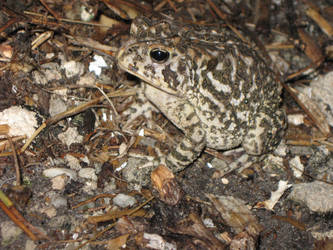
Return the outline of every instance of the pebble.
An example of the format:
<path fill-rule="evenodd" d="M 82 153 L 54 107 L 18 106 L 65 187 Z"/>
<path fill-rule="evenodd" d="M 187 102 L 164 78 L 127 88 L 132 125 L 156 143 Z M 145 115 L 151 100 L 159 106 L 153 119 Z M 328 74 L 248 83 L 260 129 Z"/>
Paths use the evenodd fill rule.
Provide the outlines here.
<path fill-rule="evenodd" d="M 57 176 L 63 175 L 67 175 L 70 179 L 76 180 L 77 179 L 77 175 L 76 172 L 70 169 L 62 168 L 51 168 L 43 171 L 43 175 L 49 178 L 53 178 Z"/>
<path fill-rule="evenodd" d="M 59 134 L 58 137 L 60 141 L 69 147 L 72 143 L 82 143 L 83 141 L 83 136 L 79 134 L 76 128 L 69 127 L 65 132 Z"/>
<path fill-rule="evenodd" d="M 79 172 L 79 174 L 78 172 L 79 177 L 88 179 L 93 180 L 97 180 L 97 176 L 95 172 L 95 169 L 93 168 L 82 168 Z"/>
<path fill-rule="evenodd" d="M 45 213 L 48 218 L 52 218 L 56 216 L 57 212 L 55 208 L 52 206 L 50 207 L 48 207 L 40 210 L 41 213 Z"/>
<path fill-rule="evenodd" d="M 55 217 L 50 220 L 49 219 L 48 226 L 51 228 L 56 228 L 58 230 L 60 228 L 64 227 L 64 225 L 72 227 L 71 226 L 73 225 L 73 221 L 70 216 L 65 215 L 61 215 L 56 217 Z"/>
<path fill-rule="evenodd" d="M 87 194 L 93 195 L 95 190 L 97 189 L 97 181 L 85 181 L 85 185 L 84 186 L 81 190 L 84 192 L 89 193 Z"/>
<path fill-rule="evenodd" d="M 288 124 L 292 124 L 296 126 L 298 126 L 304 124 L 304 120 L 305 116 L 302 114 L 291 114 L 287 116 Z"/>
<path fill-rule="evenodd" d="M 52 189 L 57 190 L 63 190 L 66 184 L 67 178 L 65 175 L 59 175 L 61 176 L 57 176 L 53 178 L 52 179 L 51 181 L 52 185 Z"/>
<path fill-rule="evenodd" d="M 58 81 L 62 79 L 62 76 L 59 67 L 60 66 L 56 63 L 50 62 L 52 63 L 47 63 L 40 65 L 40 69 L 37 70 L 32 72 L 32 74 L 34 78 L 35 81 L 34 82 L 38 84 L 45 85 L 50 81 Z"/>
<path fill-rule="evenodd" d="M 49 110 L 50 116 L 54 116 L 67 110 L 68 108 L 66 102 L 60 98 L 59 97 L 58 95 L 51 95 L 50 101 L 49 104 Z"/>
<path fill-rule="evenodd" d="M 116 183 L 115 178 L 112 178 L 109 182 L 105 183 L 104 182 L 104 187 L 103 192 L 106 193 L 114 193 L 116 191 L 117 187 Z"/>
<path fill-rule="evenodd" d="M 82 63 L 72 60 L 70 61 L 64 62 L 61 66 L 61 68 L 65 70 L 65 74 L 67 78 L 70 78 L 75 76 L 79 76 L 83 74 L 84 72 L 84 65 Z"/>
<path fill-rule="evenodd" d="M 215 226 L 213 220 L 210 218 L 205 218 L 203 221 L 204 225 L 209 228 L 215 228 Z"/>
<path fill-rule="evenodd" d="M 295 201 L 306 205 L 310 210 L 314 212 L 324 213 L 333 212 L 333 185 L 318 181 L 315 181 L 310 183 L 306 183 L 294 184 L 292 192 L 289 194 L 288 198 Z"/>
<path fill-rule="evenodd" d="M 37 246 L 32 240 L 28 239 L 26 242 L 25 246 L 25 250 L 34 250 L 38 247 Z"/>
<path fill-rule="evenodd" d="M 300 156 L 296 156 L 289 161 L 289 162 L 294 175 L 296 178 L 300 178 L 303 174 L 304 170 L 304 166 L 301 162 Z"/>
<path fill-rule="evenodd" d="M 147 248 L 150 249 L 164 249 L 175 250 L 177 249 L 176 245 L 173 244 L 166 241 L 160 235 L 156 234 L 150 234 L 145 232 L 143 235 L 144 240 L 148 241 L 146 245 Z"/>
<path fill-rule="evenodd" d="M 27 138 L 31 137 L 34 132 L 35 132 L 35 128 L 39 125 L 37 125 L 36 113 L 27 110 L 18 106 L 13 106 L 0 112 L 0 118 L 1 124 L 7 124 L 9 128 L 8 129 L 8 133 L 7 131 L 8 136 L 21 136 L 25 135 Z M 0 135 L 0 138 L 3 138 L 5 136 Z"/>
<path fill-rule="evenodd" d="M 96 78 L 93 74 L 88 73 L 83 76 L 82 75 L 78 81 L 77 80 L 77 85 L 81 85 L 85 86 L 89 85 L 90 86 L 95 86 Z"/>
<path fill-rule="evenodd" d="M 69 154 L 65 154 L 67 155 L 64 157 L 67 163 L 70 168 L 77 171 L 81 169 L 82 168 L 80 164 L 80 160 L 77 158 Z"/>
<path fill-rule="evenodd" d="M 123 194 L 119 194 L 113 198 L 113 204 L 117 205 L 118 207 L 125 208 L 131 206 L 132 206 L 137 202 L 135 198 L 131 196 Z"/>
<path fill-rule="evenodd" d="M 315 100 L 318 105 L 323 113 L 326 115 L 326 118 L 328 122 L 332 127 L 333 125 L 333 111 L 332 113 L 333 107 L 333 73 L 332 71 L 324 75 L 321 75 L 310 83 L 311 93 L 311 98 Z"/>
<path fill-rule="evenodd" d="M 17 238 L 23 231 L 11 221 L 5 221 L 0 224 L 1 230 L 1 236 L 2 240 L 1 245 L 3 247 L 14 242 Z"/>
<path fill-rule="evenodd" d="M 54 199 L 52 199 L 51 203 L 55 208 L 66 207 L 67 207 L 67 199 L 65 199 L 65 198 L 61 196 L 56 196 L 58 197 L 54 197 Z"/>
<path fill-rule="evenodd" d="M 98 55 L 94 55 L 94 61 L 90 63 L 89 67 L 89 71 L 92 72 L 94 72 L 98 77 L 101 74 L 102 70 L 102 68 L 104 68 L 108 66 L 103 57 Z"/>

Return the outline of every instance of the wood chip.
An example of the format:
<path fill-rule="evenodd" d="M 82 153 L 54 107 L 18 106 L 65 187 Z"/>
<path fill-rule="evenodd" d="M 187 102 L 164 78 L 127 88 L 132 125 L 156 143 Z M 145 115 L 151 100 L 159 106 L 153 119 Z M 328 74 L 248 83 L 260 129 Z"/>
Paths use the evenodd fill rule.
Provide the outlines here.
<path fill-rule="evenodd" d="M 330 127 L 327 121 L 325 116 L 314 101 L 306 95 L 295 89 L 289 86 L 287 86 L 287 90 L 293 97 L 296 101 L 307 114 L 323 134 L 324 136 L 328 136 L 330 133 Z"/>
<path fill-rule="evenodd" d="M 170 205 L 175 205 L 178 203 L 182 196 L 182 191 L 178 185 L 173 174 L 170 169 L 163 165 L 161 165 L 158 167 L 152 172 L 151 177 L 152 183 L 155 189 L 159 192 L 160 198 L 162 201 Z"/>
<path fill-rule="evenodd" d="M 320 48 L 317 44 L 315 40 L 311 37 L 309 35 L 306 31 L 300 28 L 298 28 L 297 30 L 300 38 L 305 45 L 305 53 L 311 60 L 315 65 L 320 65 L 321 63 L 324 59 L 324 57 Z"/>

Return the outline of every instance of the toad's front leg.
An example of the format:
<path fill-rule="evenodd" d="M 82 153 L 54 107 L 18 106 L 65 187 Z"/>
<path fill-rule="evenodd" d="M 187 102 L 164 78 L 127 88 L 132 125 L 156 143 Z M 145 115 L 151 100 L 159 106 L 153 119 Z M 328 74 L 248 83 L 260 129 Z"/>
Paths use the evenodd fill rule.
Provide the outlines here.
<path fill-rule="evenodd" d="M 197 159 L 204 148 L 206 144 L 206 134 L 201 126 L 201 122 L 195 111 L 194 107 L 187 101 L 185 97 L 181 98 L 167 93 L 146 84 L 145 91 L 146 97 L 171 121 L 180 129 L 184 132 L 184 137 L 166 157 L 166 165 L 171 168 L 174 173 L 182 170 L 196 159 Z"/>

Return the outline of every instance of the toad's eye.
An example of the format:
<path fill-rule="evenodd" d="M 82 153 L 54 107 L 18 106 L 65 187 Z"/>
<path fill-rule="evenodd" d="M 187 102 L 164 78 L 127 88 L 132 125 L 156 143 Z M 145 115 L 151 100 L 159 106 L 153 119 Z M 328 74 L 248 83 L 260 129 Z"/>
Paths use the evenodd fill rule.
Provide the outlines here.
<path fill-rule="evenodd" d="M 154 61 L 158 63 L 163 63 L 168 60 L 170 54 L 167 51 L 159 49 L 160 48 L 157 48 L 150 51 L 150 56 L 153 60 Z"/>

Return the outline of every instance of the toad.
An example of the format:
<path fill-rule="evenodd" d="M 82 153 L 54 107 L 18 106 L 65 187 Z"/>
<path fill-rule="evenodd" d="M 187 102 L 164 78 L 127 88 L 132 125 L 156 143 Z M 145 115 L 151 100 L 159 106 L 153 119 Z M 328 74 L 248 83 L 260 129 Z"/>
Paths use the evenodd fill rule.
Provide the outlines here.
<path fill-rule="evenodd" d="M 280 105 L 281 86 L 275 79 L 274 74 L 264 61 L 252 47 L 241 40 L 225 27 L 211 27 L 183 24 L 167 19 L 158 20 L 145 17 L 137 17 L 131 25 L 131 36 L 129 40 L 118 52 L 117 58 L 120 68 L 136 76 L 145 82 L 144 92 L 146 97 L 176 126 L 185 133 L 182 139 L 166 157 L 166 163 L 175 172 L 183 169 L 198 157 L 206 146 L 218 150 L 227 150 L 242 146 L 248 155 L 262 155 L 272 150 L 280 142 L 285 122 L 285 115 Z"/>

